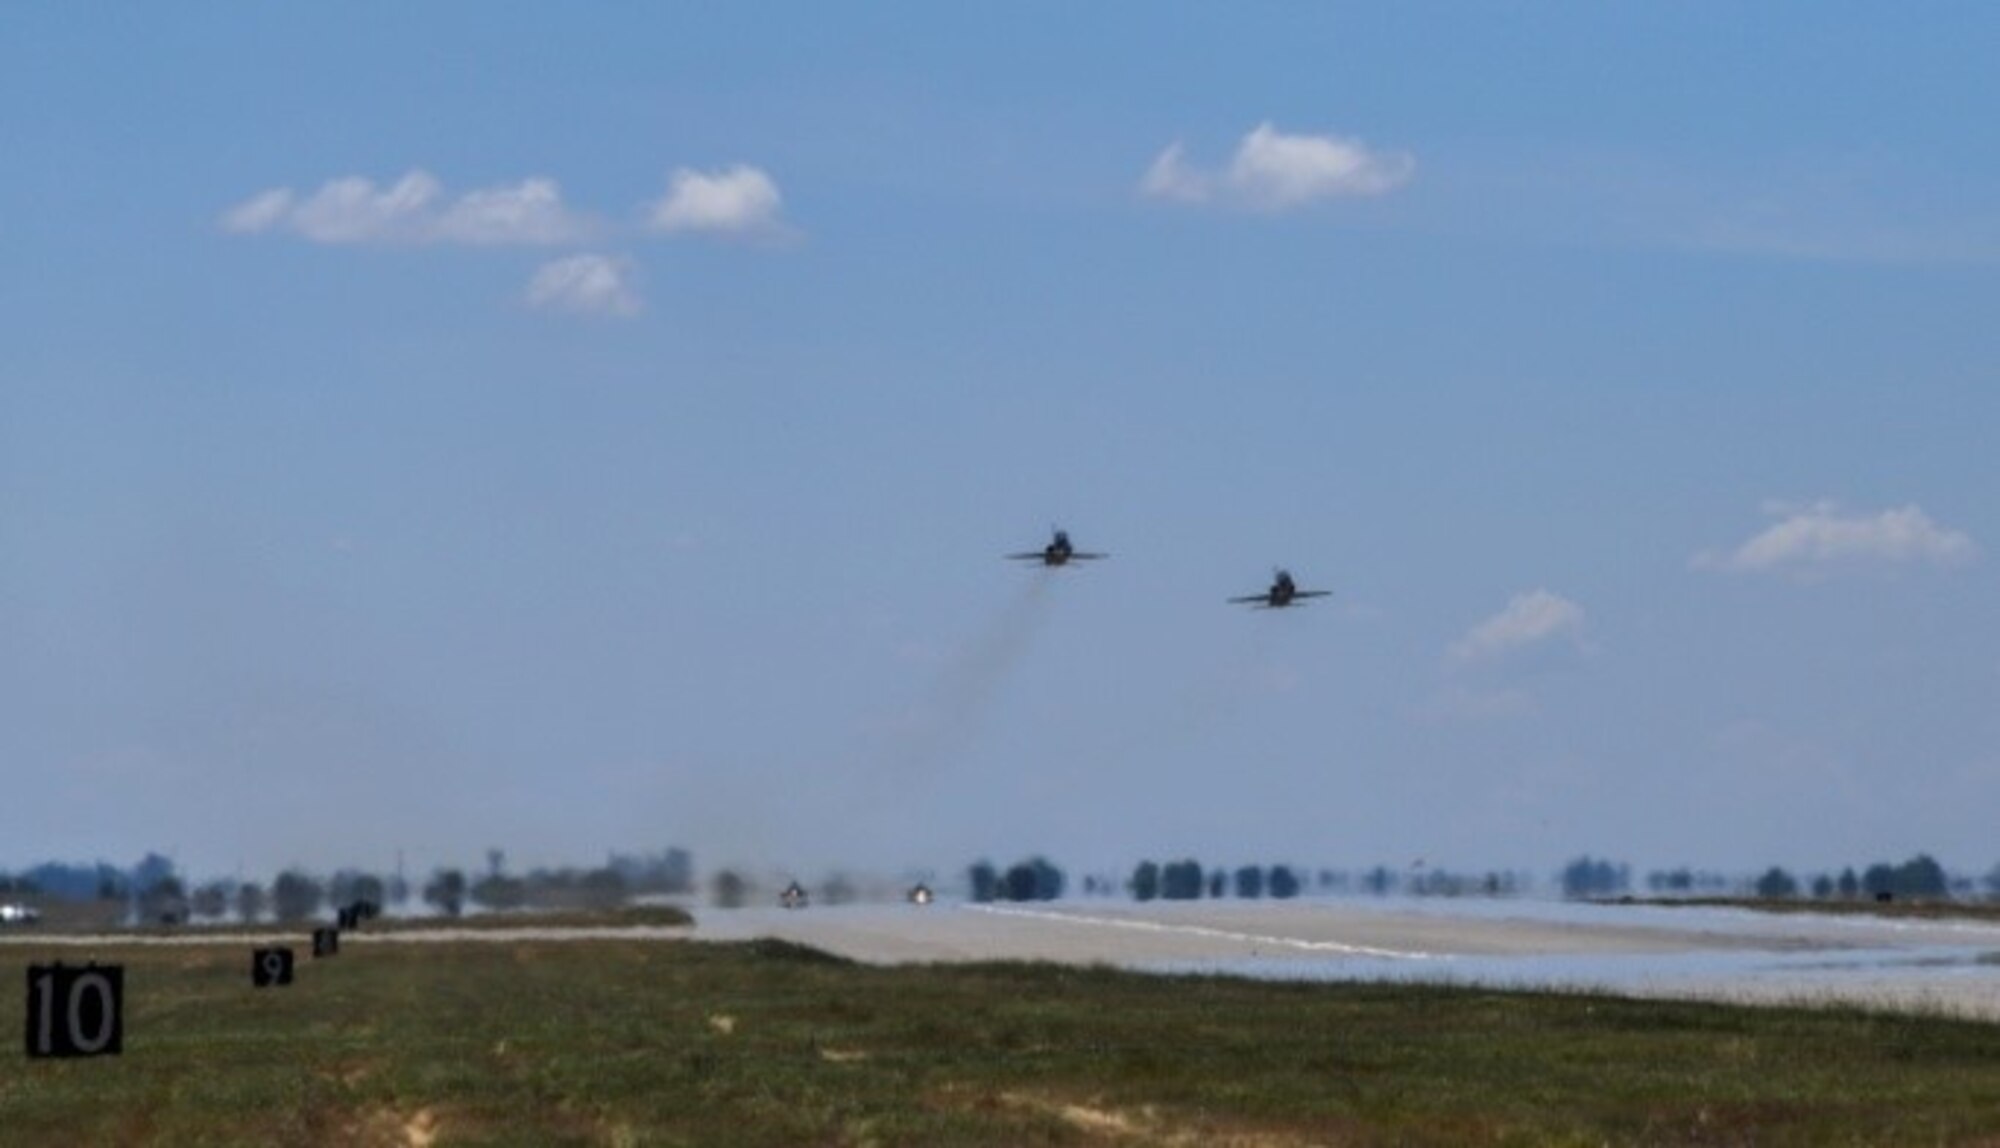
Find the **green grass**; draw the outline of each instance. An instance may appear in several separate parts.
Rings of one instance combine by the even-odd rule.
[[[2000,1135],[2000,1025],[1844,1010],[1758,1009],[1448,987],[1278,984],[1019,965],[866,968],[779,941],[735,945],[610,941],[353,945],[331,960],[302,958],[295,986],[252,991],[247,946],[108,948],[89,956],[127,966],[126,1053],[97,1061],[26,1061],[0,1074],[0,1141],[24,1143],[418,1143],[755,1145],[1294,1144],[1873,1144],[1991,1142]],[[0,1031],[23,1032],[23,978],[0,998]]]

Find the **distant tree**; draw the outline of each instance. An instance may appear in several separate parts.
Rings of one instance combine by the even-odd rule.
[[[505,863],[505,855],[504,850],[497,848],[488,848],[486,852],[487,870],[487,876],[494,878],[503,874]]]
[[[467,893],[467,882],[463,871],[453,868],[444,868],[436,871],[423,890],[423,900],[444,916],[455,918],[462,914]]]
[[[1821,873],[1814,878],[1811,885],[1811,893],[1814,898],[1824,900],[1832,897],[1836,888],[1833,877],[1825,873]]]
[[[260,920],[266,908],[266,895],[263,886],[253,882],[246,882],[237,887],[235,895],[235,905],[238,918],[245,923],[254,923]]]
[[[609,866],[585,872],[579,880],[579,889],[584,903],[592,907],[606,908],[622,904],[628,899],[628,885],[624,875]]]
[[[732,869],[724,869],[715,874],[712,884],[712,901],[718,908],[733,909],[742,907],[746,902],[748,890],[745,879]]]
[[[675,847],[667,849],[663,855],[657,877],[662,892],[673,893],[686,893],[694,888],[694,865],[692,855],[687,849]]]
[[[1149,860],[1139,863],[1134,872],[1129,884],[1133,896],[1137,901],[1146,902],[1151,901],[1160,895],[1161,868],[1154,862]],[[1996,867],[1996,873],[2000,875],[2000,867]]]
[[[470,900],[486,909],[494,911],[508,911],[520,908],[527,902],[527,891],[525,883],[519,878],[490,871],[467,889]]]
[[[1011,866],[1002,876],[998,893],[1001,898],[1010,901],[1029,901],[1035,899],[1036,888],[1034,871],[1027,863],[1023,862]]]
[[[1986,875],[1982,880],[1989,897],[2000,897],[2000,864],[1996,864]]]
[[[684,894],[694,890],[694,875],[692,855],[686,849],[670,848],[658,854],[632,856],[612,853],[606,866],[621,876],[626,891]]]
[[[157,853],[149,852],[132,869],[128,877],[129,888],[139,891],[142,897],[155,886],[168,879],[178,879],[175,866],[171,860]]]
[[[968,872],[971,899],[977,903],[986,903],[994,901],[1001,893],[999,873],[992,863],[983,859],[969,867]]]
[[[387,882],[375,875],[363,873],[355,876],[349,886],[347,901],[352,902],[361,902],[374,906],[378,909],[385,904],[387,897]]]
[[[1690,869],[1683,866],[1673,870],[1649,872],[1646,881],[1649,890],[1656,893],[1688,893],[1696,881]]]
[[[1795,897],[1798,892],[1798,882],[1784,869],[1774,866],[1758,879],[1755,886],[1757,896],[1766,899],[1785,899]]]
[[[1391,889],[1395,880],[1394,876],[1385,866],[1377,865],[1366,874],[1363,880],[1364,888],[1371,894],[1378,897],[1385,896]]]
[[[1602,859],[1594,859],[1586,855],[1572,860],[1561,872],[1561,881],[1565,896],[1572,899],[1592,897],[1612,896],[1624,892],[1629,883],[1629,867]]]
[[[1204,882],[1202,866],[1191,858],[1169,863],[1162,870],[1161,896],[1165,899],[1176,900],[1192,900],[1201,897]]]
[[[186,914],[186,892],[179,877],[169,874],[155,878],[140,892],[139,903],[140,920],[147,923],[158,922],[170,923],[182,920]]]
[[[1289,867],[1284,865],[1273,865],[1270,870],[1268,880],[1269,893],[1274,899],[1294,899],[1300,892],[1301,883],[1299,879]]]
[[[1039,855],[1011,867],[1001,880],[999,894],[1012,901],[1054,900],[1062,895],[1065,885],[1065,876],[1062,870]]]
[[[383,905],[386,894],[386,886],[381,878],[359,870],[343,869],[335,873],[326,883],[326,894],[328,902],[335,907],[345,907],[364,901],[377,906]]]
[[[1207,886],[1207,895],[1212,899],[1219,899],[1225,895],[1227,888],[1227,875],[1220,867],[1208,875]]]
[[[210,881],[197,888],[190,898],[190,910],[194,916],[212,920],[225,916],[229,909],[231,886],[226,881]]]
[[[1260,867],[1253,865],[1246,865],[1238,868],[1234,875],[1235,896],[1245,899],[1256,899],[1262,897],[1264,890],[1264,872]]]
[[[1897,894],[1911,897],[1940,898],[1948,895],[1949,889],[1947,876],[1938,862],[1927,854],[1920,854],[1896,868]]]
[[[1886,893],[1892,895],[1897,892],[1897,874],[1895,868],[1885,863],[1877,863],[1867,867],[1862,876],[1862,888],[1870,897],[1878,897]]]
[[[295,869],[285,871],[274,881],[271,892],[273,909],[278,920],[288,923],[302,921],[312,917],[320,907],[325,893],[319,880]]]
[[[1854,899],[1860,895],[1861,887],[1860,880],[1851,866],[1843,869],[1837,880],[1837,889],[1840,896],[1846,899]]]

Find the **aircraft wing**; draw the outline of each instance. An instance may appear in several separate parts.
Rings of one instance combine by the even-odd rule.
[[[1102,552],[1073,552],[1069,555],[1069,559],[1073,561],[1080,560],[1095,560],[1104,559],[1109,557],[1108,553]]]
[[[1268,604],[1269,594],[1256,594],[1247,596],[1233,597],[1226,600],[1232,604]]]
[[[1010,560],[1032,560],[1041,561],[1046,557],[1043,551],[1037,551],[1013,553],[1002,556]]]
[[[1330,596],[1333,592],[1329,591],[1315,590],[1300,590],[1293,593],[1294,599]]]

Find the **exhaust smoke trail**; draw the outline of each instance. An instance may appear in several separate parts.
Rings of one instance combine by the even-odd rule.
[[[931,776],[965,752],[975,740],[1006,682],[1011,678],[1048,619],[1053,571],[1039,569],[1007,603],[943,666],[909,725],[897,734],[885,759],[887,771],[900,780]]]

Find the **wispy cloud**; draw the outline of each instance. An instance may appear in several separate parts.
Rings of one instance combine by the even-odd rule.
[[[1865,565],[1960,565],[1976,559],[1979,548],[1967,534],[1940,526],[1915,504],[1870,514],[1843,512],[1834,501],[1822,501],[1803,507],[1782,503],[1767,504],[1766,512],[1780,520],[1729,552],[1703,551],[1690,561],[1695,568],[1731,572],[1779,572],[1812,573]]]
[[[598,254],[580,254],[549,262],[537,270],[530,281],[525,296],[532,307],[574,313],[625,317],[637,314],[641,309],[641,302],[633,283],[635,272],[632,263],[626,259]]]
[[[751,166],[739,165],[708,174],[684,167],[671,173],[668,193],[650,206],[648,225],[657,232],[693,232],[742,235],[775,233],[780,229],[779,216],[782,200],[778,187],[766,172]]]
[[[1543,588],[1517,595],[1497,614],[1475,625],[1448,650],[1448,657],[1453,663],[1464,664],[1489,660],[1553,639],[1564,638],[1581,645],[1585,616],[1583,609],[1575,603]]]
[[[533,178],[514,186],[470,192],[450,205],[438,219],[435,230],[438,239],[471,244],[523,244],[546,245],[576,241],[591,230],[586,222],[563,206],[558,185],[551,179]]]
[[[222,213],[222,229],[237,234],[291,233],[319,244],[386,244],[553,245],[577,241],[591,232],[590,222],[565,207],[556,181],[540,177],[448,198],[441,183],[427,172],[413,169],[389,186],[379,186],[366,177],[350,176],[331,180],[309,195],[285,187],[266,190]]]
[[[739,165],[710,173],[677,168],[664,198],[645,204],[643,218],[617,227],[566,205],[557,181],[543,176],[451,195],[437,178],[418,168],[385,185],[360,175],[331,179],[311,192],[280,186],[259,192],[222,212],[217,222],[223,231],[243,236],[286,235],[316,244],[424,247],[558,247],[578,245],[616,231],[669,235],[701,233],[783,237],[790,230],[780,221],[781,196],[774,180],[759,168]],[[644,309],[637,287],[638,267],[630,257],[580,252],[542,263],[532,275],[522,296],[530,307],[579,315],[630,317]]]
[[[1359,140],[1327,135],[1287,135],[1266,121],[1249,132],[1240,142],[1230,163],[1220,170],[1206,171],[1188,163],[1183,145],[1177,141],[1158,154],[1142,178],[1138,189],[1147,196],[1194,204],[1210,204],[1277,213],[1333,198],[1379,196],[1407,183],[1415,171],[1415,158],[1407,152],[1386,152],[1372,149]]]

